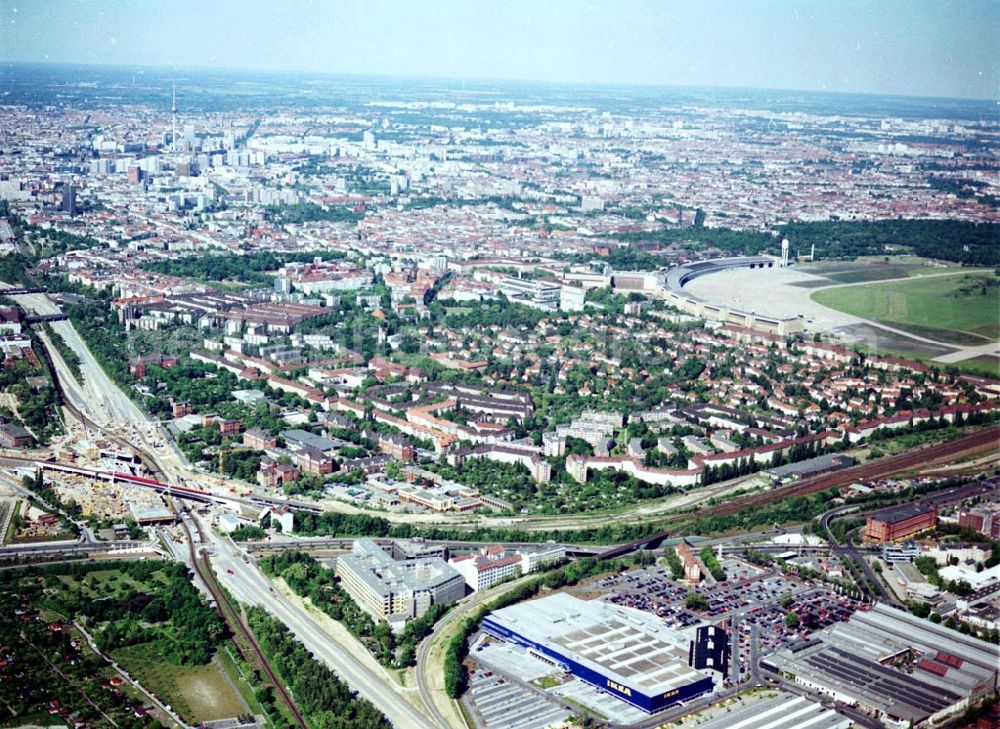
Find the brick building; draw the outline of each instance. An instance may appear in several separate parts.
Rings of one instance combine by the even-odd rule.
[[[13,423],[2,423],[0,426],[0,445],[10,448],[14,448],[27,447],[32,445],[34,440],[31,434],[23,428]]]
[[[908,538],[922,531],[935,527],[937,522],[937,510],[932,506],[924,506],[917,504],[909,504],[868,516],[865,529],[865,538],[880,542],[893,542]]]
[[[277,488],[295,481],[299,475],[299,470],[295,465],[278,462],[267,456],[262,457],[257,475],[257,480],[260,485],[266,488]]]
[[[238,434],[242,428],[242,423],[238,420],[218,419],[216,423],[219,429],[220,433],[222,436]]]
[[[993,505],[962,510],[959,515],[959,526],[967,527],[992,539],[1000,539],[1000,507]]]
[[[675,549],[683,567],[685,580],[694,583],[698,583],[702,577],[702,564],[700,559],[694,554],[686,543],[682,542]]]
[[[243,433],[243,445],[259,450],[272,449],[277,447],[277,438],[265,431],[258,428],[252,428]]]
[[[143,379],[146,375],[147,367],[150,365],[158,366],[162,368],[170,368],[176,365],[178,361],[176,356],[161,354],[152,354],[140,355],[129,362],[129,370],[132,375],[138,379]]]

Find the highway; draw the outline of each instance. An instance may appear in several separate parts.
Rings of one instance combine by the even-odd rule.
[[[464,718],[442,691],[442,663],[445,641],[459,623],[496,596],[521,584],[521,579],[475,594],[456,606],[439,621],[433,634],[419,645],[416,678],[422,710],[407,700],[405,693],[384,671],[375,671],[352,652],[357,646],[341,644],[304,610],[275,591],[267,579],[237,546],[205,525],[202,529],[206,559],[212,560],[218,581],[241,603],[262,606],[284,623],[292,633],[351,687],[378,707],[395,726],[419,729],[463,725]],[[184,488],[181,484],[205,482],[205,475],[194,472],[155,422],[151,421],[105,374],[69,321],[55,321],[50,325],[81,358],[82,382],[76,380],[54,346],[43,337],[66,398],[93,426],[111,433],[144,454],[163,475],[161,483],[131,482],[172,496],[203,501],[224,500],[242,504],[270,505],[285,504],[298,509],[321,511],[325,505],[263,498],[242,498],[205,487],[199,496]],[[996,445],[1000,427],[992,426],[952,442],[893,457],[704,508],[696,515],[725,514],[757,506],[779,498],[813,492],[854,481],[886,476],[917,464],[938,461]],[[644,516],[650,506],[641,504],[626,512],[590,517],[547,517],[510,520],[502,526],[525,528],[573,528],[593,526]],[[24,294],[16,297],[23,306],[43,315],[58,313],[57,307],[43,294]],[[28,458],[2,458],[0,465],[66,469],[60,465]],[[665,532],[599,552],[603,557],[667,537]],[[751,633],[751,672],[754,683],[761,682],[757,669],[757,634]],[[666,502],[656,504],[657,519],[689,520],[692,514],[660,515]],[[445,542],[457,549],[476,547],[478,542]],[[96,478],[108,478],[108,473],[73,469]],[[854,551],[854,547],[830,541],[834,550]],[[440,524],[458,525],[460,521],[434,516]],[[398,520],[427,521],[407,515],[394,515]],[[344,540],[329,540],[329,544],[343,549]],[[769,549],[813,549],[780,545]],[[873,584],[881,590],[881,583],[871,574]],[[823,525],[828,531],[830,520],[824,516]],[[704,490],[704,499],[716,491]],[[863,570],[871,571],[862,557]]]
[[[96,423],[143,450],[172,483],[206,483],[206,474],[194,471],[172,441],[155,421],[150,420],[106,375],[69,321],[56,321],[52,326],[80,358],[83,384],[77,382],[52,346],[48,348],[69,400]],[[457,527],[514,527],[527,530],[594,528],[619,522],[625,518],[646,518],[666,524],[691,518],[689,514],[668,514],[681,508],[695,507],[713,496],[718,497],[738,487],[752,475],[684,493],[634,505],[624,511],[585,515],[486,517],[464,515],[383,513],[382,517],[394,522]],[[877,478],[937,460],[947,459],[964,452],[1000,447],[1000,426],[993,426],[947,443],[935,445],[744,497],[734,499],[702,509],[697,515],[720,515],[755,507],[779,498],[813,492],[834,486]],[[23,308],[39,315],[57,315],[60,309],[43,293],[28,293],[14,297]],[[292,508],[317,512],[327,510],[348,513],[371,513],[358,506],[335,500],[321,502],[289,502]]]
[[[417,657],[417,683],[424,704],[430,708],[437,722],[442,726],[466,726],[464,718],[455,705],[454,701],[446,696],[443,689],[443,662],[446,645],[445,638],[451,639],[446,630],[452,625],[473,615],[481,606],[505,593],[518,588],[538,575],[526,575],[519,578],[473,594],[458,603],[438,621],[432,634],[419,645]],[[451,721],[447,717],[448,713],[452,716]]]
[[[65,399],[78,413],[87,425],[100,430],[129,447],[142,451],[164,474],[170,471],[164,467],[187,468],[187,463],[183,456],[157,423],[149,419],[140,409],[108,376],[96,361],[70,320],[60,320],[49,323],[53,330],[79,358],[82,381],[78,380],[66,364],[57,348],[52,345],[45,331],[39,327],[38,333],[43,342]],[[56,304],[44,293],[30,293],[13,297],[21,308],[33,315],[50,316],[62,313]]]
[[[400,696],[390,678],[373,674],[358,659],[319,628],[309,616],[272,591],[271,586],[255,566],[246,563],[231,542],[218,538],[210,528],[202,528],[211,552],[217,553],[220,564],[218,578],[236,598],[248,604],[262,605],[278,618],[317,656],[346,681],[351,688],[367,698],[384,713],[395,726],[418,729],[435,729],[435,724]],[[156,466],[166,483],[162,485],[140,484],[164,491],[166,485],[188,483],[197,478],[168,438],[106,375],[69,321],[54,321],[51,326],[80,358],[83,383],[78,382],[46,336],[45,344],[66,400],[76,408],[87,426],[109,431],[140,452]],[[59,313],[58,308],[43,294],[27,294],[14,297],[22,307],[42,315]],[[0,462],[15,466],[34,465],[49,469],[53,465],[28,459],[6,459]],[[165,491],[172,496],[191,498],[189,494],[170,486]],[[100,477],[96,471],[88,475]],[[229,499],[231,494],[219,495]]]
[[[243,556],[230,540],[220,537],[204,524],[202,530],[211,553],[218,579],[238,601],[251,605],[260,605],[277,617],[321,660],[354,689],[380,709],[395,726],[402,728],[433,729],[436,725],[404,698],[388,676],[376,675],[347,649],[339,644],[327,633],[318,626],[311,616],[276,592],[268,580],[251,561],[244,561]]]

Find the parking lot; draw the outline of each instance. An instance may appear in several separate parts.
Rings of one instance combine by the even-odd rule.
[[[755,575],[751,575],[744,579],[731,579],[710,590],[698,590],[708,600],[708,607],[704,614],[714,619],[729,617],[732,613],[749,610],[780,599],[787,594],[793,595],[806,589],[803,583],[795,579],[787,577],[775,571],[760,571]]]
[[[752,634],[757,631],[759,655],[766,655],[782,645],[802,639],[834,623],[847,620],[862,604],[837,593],[834,588],[824,585],[816,587],[795,577],[785,575],[775,568],[762,568],[739,559],[727,558],[722,561],[728,580],[713,587],[695,586],[673,580],[667,567],[655,566],[604,577],[589,586],[607,592],[603,600],[656,614],[670,627],[681,630],[705,622],[733,621],[728,629],[736,629],[732,644],[741,679],[750,678]],[[687,594],[695,591],[708,602],[705,609],[686,608]],[[786,616],[791,612],[797,613],[798,625],[786,625]]]
[[[846,621],[857,609],[865,609],[862,603],[838,594],[832,588],[820,587],[796,594],[786,608],[780,601],[750,610],[741,620],[741,629],[746,637],[754,624],[759,628],[761,655],[767,654],[782,645],[808,638],[812,633],[836,623]],[[786,616],[793,611],[798,616],[798,626],[789,626],[785,624]]]
[[[541,729],[562,723],[570,717],[570,712],[558,706],[531,690],[511,682],[484,669],[479,669],[470,676],[469,699],[476,717],[485,729]]]
[[[656,566],[606,577],[597,582],[596,586],[609,591],[604,600],[656,614],[672,627],[681,629],[709,619],[715,622],[780,599],[785,594],[796,594],[808,588],[801,581],[783,575],[776,570],[765,570],[738,560],[727,559],[722,562],[729,580],[710,588],[672,581],[668,568]],[[709,602],[706,609],[693,610],[685,607],[688,592],[697,592]]]
[[[663,619],[668,626],[679,629],[700,623],[702,618],[684,607],[687,594],[693,588],[671,581],[669,569],[662,567],[649,567],[643,569],[606,577],[595,583],[596,587],[610,591],[604,599],[613,603],[649,612]]]

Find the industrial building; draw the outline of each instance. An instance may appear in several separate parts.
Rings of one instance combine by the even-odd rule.
[[[788,478],[804,478],[855,465],[856,459],[847,455],[836,453],[829,453],[803,461],[770,468],[764,474],[775,480],[782,481]]]
[[[492,636],[524,647],[534,656],[648,713],[658,712],[675,704],[712,691],[713,679],[710,672],[695,670],[689,666],[689,639],[667,627],[655,616],[636,609],[615,605],[598,600],[585,601],[563,593],[556,593],[546,597],[517,604],[492,612],[484,618],[483,629]]]
[[[932,506],[926,506],[918,504],[907,504],[868,516],[865,529],[865,538],[880,542],[892,542],[909,538],[927,529],[935,527],[937,522],[937,510]]]
[[[836,624],[815,634],[812,638],[782,649],[762,660],[761,666],[818,693],[860,708],[891,727],[927,726],[966,709],[982,698],[995,694],[1000,663],[1000,647],[884,605],[876,604],[871,611],[856,611],[848,621]]]
[[[773,697],[755,701],[747,701],[734,706],[723,715],[708,721],[701,725],[700,729],[848,729],[853,725],[853,721],[804,697],[783,693]]]
[[[385,620],[392,624],[399,624],[422,615],[434,604],[449,604],[464,596],[465,584],[463,576],[442,559],[435,557],[396,561],[370,538],[355,540],[351,554],[338,557],[335,572],[343,587],[359,605],[377,621]]]

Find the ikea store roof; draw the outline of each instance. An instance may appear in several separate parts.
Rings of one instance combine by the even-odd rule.
[[[711,673],[694,670],[688,666],[688,638],[665,626],[657,617],[641,611],[596,600],[585,601],[561,592],[546,597],[517,604],[495,611],[488,616],[493,622],[535,643],[541,644],[617,682],[648,695],[687,685],[708,678]]]

